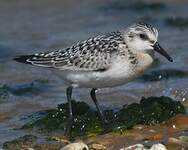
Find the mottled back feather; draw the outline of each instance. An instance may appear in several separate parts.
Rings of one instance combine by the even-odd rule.
[[[98,71],[105,70],[109,68],[110,64],[110,59],[113,52],[117,52],[119,47],[119,44],[125,44],[121,32],[113,32],[108,34],[95,37],[78,43],[68,48],[62,49],[55,51],[44,53],[38,53],[33,55],[21,56],[14,59],[17,61],[27,63],[38,66],[47,67],[57,68],[62,70],[69,69],[73,70]]]

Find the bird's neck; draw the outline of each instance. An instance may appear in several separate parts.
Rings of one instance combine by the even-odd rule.
[[[138,63],[136,67],[135,68],[139,73],[143,74],[145,70],[147,70],[151,65],[152,64],[154,59],[153,58],[151,55],[152,54],[144,53],[137,53],[137,57]]]
[[[131,65],[135,67],[133,68],[135,68],[137,72],[142,73],[147,69],[150,67],[153,62],[154,58],[154,53],[151,51],[150,53],[146,52],[136,51],[129,48],[127,48],[128,56],[128,60],[129,60]]]

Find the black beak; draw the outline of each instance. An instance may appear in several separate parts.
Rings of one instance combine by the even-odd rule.
[[[154,51],[155,51],[159,53],[165,57],[171,62],[173,62],[173,60],[165,50],[160,46],[158,42],[157,42],[153,45]]]

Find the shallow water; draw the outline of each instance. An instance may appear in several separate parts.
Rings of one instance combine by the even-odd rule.
[[[14,1],[0,0],[0,78],[0,85],[4,85],[8,86],[3,93],[3,98],[0,90],[0,147],[4,141],[10,140],[18,136],[25,134],[26,131],[12,130],[18,128],[32,118],[30,114],[39,110],[43,110],[55,107],[66,100],[64,93],[66,87],[61,80],[50,71],[45,69],[17,63],[11,60],[14,56],[22,54],[31,54],[37,52],[49,51],[49,49],[56,49],[68,46],[80,40],[83,40],[89,37],[124,28],[134,22],[144,18],[159,28],[159,41],[174,59],[173,63],[168,62],[167,60],[157,54],[156,55],[161,61],[148,71],[157,70],[164,70],[168,69],[181,71],[188,74],[188,54],[187,50],[188,44],[188,28],[179,28],[168,25],[164,19],[175,16],[188,18],[187,7],[188,1],[167,1],[161,4],[164,6],[157,8],[138,8],[134,5],[122,0],[118,1],[80,0],[81,1],[66,0],[62,1],[54,0],[38,0],[37,2],[26,0],[18,0]],[[158,96],[163,95],[170,96],[178,100],[188,100],[188,76],[180,76],[176,74],[172,77],[169,73],[168,78],[159,75],[160,80],[154,81],[136,80],[123,86],[111,89],[105,89],[99,90],[98,95],[101,104],[105,107],[111,107],[115,108],[123,104],[130,103],[134,101],[139,101],[142,96]],[[89,98],[89,89],[76,89],[74,92],[74,98],[77,100],[82,100],[92,104]]]

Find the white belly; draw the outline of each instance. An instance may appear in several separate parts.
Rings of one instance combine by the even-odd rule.
[[[100,88],[111,87],[121,85],[126,83],[133,79],[137,76],[137,73],[133,71],[133,70],[128,63],[124,62],[116,62],[106,71],[101,71],[103,72],[97,71],[93,71],[88,72],[84,71],[70,71],[60,70],[58,71],[58,75],[61,76],[64,81],[71,85],[76,87],[95,88]]]
[[[67,83],[75,87],[95,88],[101,88],[117,86],[124,84],[132,80],[142,74],[143,74],[146,69],[149,68],[153,61],[152,57],[150,55],[146,54],[142,54],[138,55],[138,63],[136,66],[130,63],[130,61],[117,57],[116,58],[108,69],[105,71],[99,72],[101,71],[86,71],[66,70],[58,70],[56,71],[59,76]]]
[[[73,83],[79,86],[80,87],[97,88],[111,87],[121,85],[127,83],[132,78],[124,69],[114,72],[112,71],[114,70],[109,70],[105,72],[97,72],[83,73],[69,74],[68,79],[69,80]]]

